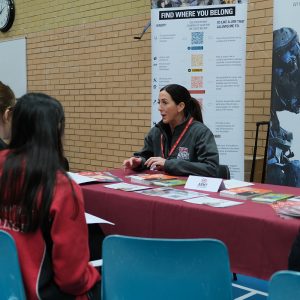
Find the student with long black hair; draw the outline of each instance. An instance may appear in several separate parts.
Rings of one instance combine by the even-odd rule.
[[[162,170],[170,174],[187,176],[189,175],[216,176],[219,164],[219,158],[217,146],[212,132],[203,124],[201,107],[198,101],[190,95],[189,91],[183,86],[176,84],[170,84],[161,89],[159,95],[159,110],[162,120],[151,129],[144,141],[144,147],[139,151],[134,153],[134,156],[128,159],[123,162],[124,167],[129,169],[140,170],[148,168],[153,169]]]
[[[89,259],[88,238],[87,226],[85,221],[83,199],[79,186],[70,180],[62,166],[63,156],[62,138],[64,129],[64,114],[62,106],[56,99],[41,93],[29,93],[18,99],[13,111],[11,139],[7,150],[0,151],[0,229],[7,231],[12,235],[16,242],[22,274],[28,299],[88,299],[88,295],[97,285],[100,279],[98,271],[88,263]]]

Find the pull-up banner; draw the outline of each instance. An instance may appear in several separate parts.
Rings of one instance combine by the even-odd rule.
[[[198,1],[166,0],[164,1],[152,1],[151,21],[152,37],[152,125],[160,121],[161,117],[158,111],[158,106],[157,102],[160,89],[166,85],[174,83],[185,86],[190,92],[202,105],[203,116],[205,125],[214,133],[220,156],[220,162],[229,166],[232,178],[244,179],[244,109],[245,87],[245,70],[247,2],[241,0],[221,1],[217,0],[211,1]],[[203,3],[214,3],[214,5],[204,5]],[[224,3],[228,2],[232,4],[220,4],[220,2]]]
[[[300,24],[299,16],[300,14],[300,1],[290,0],[274,0],[273,42],[272,79],[271,112],[269,138],[267,168],[266,182],[275,184],[300,187],[300,132],[299,128],[300,122],[300,46],[299,42]]]

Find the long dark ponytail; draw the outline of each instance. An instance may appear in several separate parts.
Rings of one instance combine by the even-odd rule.
[[[162,88],[160,91],[166,91],[172,98],[177,105],[181,102],[185,102],[185,106],[184,110],[185,116],[191,115],[194,119],[203,123],[203,119],[201,109],[200,103],[195,98],[191,97],[190,92],[184,87],[180,85],[176,84],[171,84]]]

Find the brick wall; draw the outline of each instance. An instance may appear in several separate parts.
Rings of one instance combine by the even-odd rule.
[[[138,35],[150,18],[150,1],[146,0],[128,1],[80,0],[76,1],[64,0],[45,1],[41,0],[16,0],[16,20],[10,32],[1,35],[0,40],[20,36],[27,36],[28,90],[46,92],[60,100],[64,105],[66,116],[65,149],[72,170],[100,170],[120,166],[123,160],[142,146],[144,136],[150,128],[151,100],[151,52],[150,29],[141,40],[134,40],[133,36]],[[245,154],[252,154],[256,127],[255,122],[268,119],[270,98],[272,31],[272,1],[250,0],[248,10],[247,64],[246,85],[246,113]],[[263,153],[264,148],[260,147],[259,154]],[[260,140],[260,146],[264,145]]]
[[[247,49],[246,74],[246,86],[245,129],[245,155],[252,155],[255,138],[256,122],[269,120],[270,112],[271,83],[272,63],[273,13],[273,0],[249,0],[248,9]],[[258,155],[263,155],[266,135],[265,126],[261,128],[258,143]]]

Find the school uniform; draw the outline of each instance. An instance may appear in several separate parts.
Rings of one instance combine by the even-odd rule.
[[[87,292],[91,290],[100,279],[99,272],[92,266],[88,263],[90,255],[88,245],[88,232],[84,212],[84,206],[82,193],[80,188],[76,183],[71,181],[58,171],[56,179],[56,184],[53,191],[53,199],[50,207],[48,227],[38,229],[34,232],[25,233],[20,231],[13,221],[9,223],[4,219],[0,219],[0,229],[6,231],[12,235],[15,240],[26,294],[28,300],[43,299],[43,300],[52,299],[88,299]],[[0,151],[0,170],[3,169],[3,164],[7,155],[9,150]],[[79,204],[79,209],[77,215],[73,195],[76,194]]]

